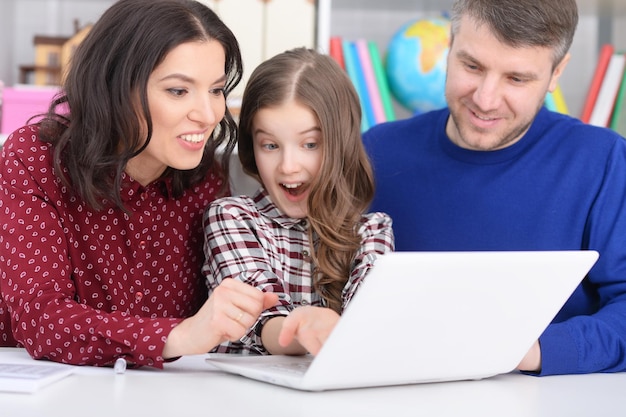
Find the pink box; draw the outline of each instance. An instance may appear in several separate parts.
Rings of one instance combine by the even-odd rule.
[[[4,87],[2,90],[2,103],[1,112],[2,118],[1,122],[0,133],[5,134],[9,134],[25,124],[29,118],[35,115],[47,112],[50,103],[55,95],[59,92],[59,88],[27,86],[21,87]]]

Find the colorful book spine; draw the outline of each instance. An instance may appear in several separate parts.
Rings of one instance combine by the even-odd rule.
[[[569,110],[567,105],[563,94],[560,85],[557,85],[557,86],[553,92],[552,91],[552,96],[554,100],[557,112],[568,115],[569,114]]]
[[[346,71],[354,86],[359,97],[362,111],[361,124],[361,131],[364,132],[370,128],[370,124],[367,118],[366,105],[364,98],[365,94],[362,90],[364,86],[361,79],[363,77],[359,77],[360,70],[358,70],[358,66],[359,66],[353,46],[352,42],[346,40],[342,40],[342,49]]]
[[[618,133],[622,136],[626,138],[626,109],[625,105],[626,101],[626,71],[622,78],[620,88],[616,99],[610,124],[610,128]]]
[[[597,97],[596,102],[588,124],[604,127],[609,127],[612,113],[614,108],[615,102],[621,83],[624,73],[624,69],[626,65],[626,56],[623,54],[613,54],[610,60]]]
[[[609,64],[610,59],[614,52],[614,46],[611,44],[604,44],[601,48],[597,64],[584,104],[580,119],[585,123],[589,123],[602,83],[605,74]]]
[[[559,85],[557,85],[554,91],[547,93],[544,104],[549,110],[563,114],[568,114],[568,109],[562,93],[562,91]]]
[[[553,112],[557,112],[557,108],[553,93],[548,91],[545,98],[544,102],[544,106],[549,110]]]
[[[375,124],[375,117],[370,97],[368,91],[362,64],[359,58],[357,48],[355,42],[350,42],[350,48],[355,64],[355,71],[356,75],[362,102],[362,108],[366,122],[365,127],[366,130]]]
[[[386,121],[395,121],[395,113],[392,102],[390,89],[378,47],[374,41],[368,41],[368,47],[376,79],[378,84],[385,115]]]
[[[329,52],[330,56],[339,64],[342,69],[346,70],[343,54],[342,39],[338,36],[334,36],[330,38]]]
[[[374,118],[372,122],[372,125],[384,122],[386,119],[378,84],[376,80],[367,42],[365,39],[358,39],[355,43],[356,48],[363,73]]]

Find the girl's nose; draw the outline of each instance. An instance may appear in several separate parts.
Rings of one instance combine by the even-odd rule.
[[[300,167],[297,156],[296,156],[295,152],[291,151],[287,149],[282,151],[281,155],[280,166],[280,171],[286,174],[293,173],[298,171]]]

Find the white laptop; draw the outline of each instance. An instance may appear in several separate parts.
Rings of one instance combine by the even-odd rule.
[[[313,391],[485,378],[514,370],[531,346],[538,338],[597,260],[599,254],[594,251],[557,251],[523,252],[508,251],[504,252],[393,252],[380,257],[364,281],[321,350],[317,356],[277,356],[209,355],[208,362],[221,370],[259,380],[296,389]]]

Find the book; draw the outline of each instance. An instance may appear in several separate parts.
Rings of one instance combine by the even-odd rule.
[[[562,92],[561,86],[558,83],[555,89],[552,93],[552,96],[556,107],[556,111],[562,114],[569,114],[569,110]]]
[[[557,108],[555,100],[552,92],[548,91],[544,100],[544,106],[549,110],[555,112],[557,112]]]
[[[589,124],[604,127],[609,126],[615,102],[621,83],[624,73],[624,69],[626,65],[626,55],[614,53],[611,57],[600,88],[592,113],[590,117]]]
[[[362,103],[363,118],[365,121],[364,127],[365,131],[375,124],[375,119],[374,112],[365,77],[363,65],[358,54],[357,46],[355,42],[349,42],[350,52],[352,54],[352,58],[355,64],[355,70],[356,80],[359,86],[358,91],[361,97]]]
[[[626,100],[626,72],[622,78],[620,88],[617,95],[610,124],[610,128],[620,134],[621,136],[626,137],[626,107],[624,107]]]
[[[342,49],[347,73],[353,84],[359,97],[362,112],[361,123],[361,131],[364,132],[369,129],[370,125],[370,105],[367,101],[367,92],[363,76],[357,56],[355,47],[353,43],[344,39],[342,42]]]
[[[374,118],[371,122],[371,125],[373,125],[384,122],[386,119],[381,97],[377,81],[374,72],[368,45],[367,41],[363,39],[357,39],[355,44],[363,72],[368,94],[370,101]]]
[[[604,44],[601,48],[595,71],[585,99],[580,119],[585,123],[589,122],[602,82],[610,60],[614,52],[614,46],[611,44]]]
[[[545,107],[554,112],[557,112],[563,114],[568,114],[568,109],[564,99],[560,85],[557,84],[555,90],[547,93],[544,103]]]
[[[0,392],[32,393],[73,373],[73,368],[68,366],[63,366],[48,364],[20,364],[0,363]]]
[[[373,68],[379,89],[385,113],[385,117],[387,121],[391,121],[395,120],[395,113],[392,102],[390,89],[378,47],[374,41],[368,41],[368,45]]]
[[[330,40],[329,51],[329,55],[339,64],[341,68],[345,70],[345,65],[342,48],[342,41],[341,37],[337,36],[333,36]]]

